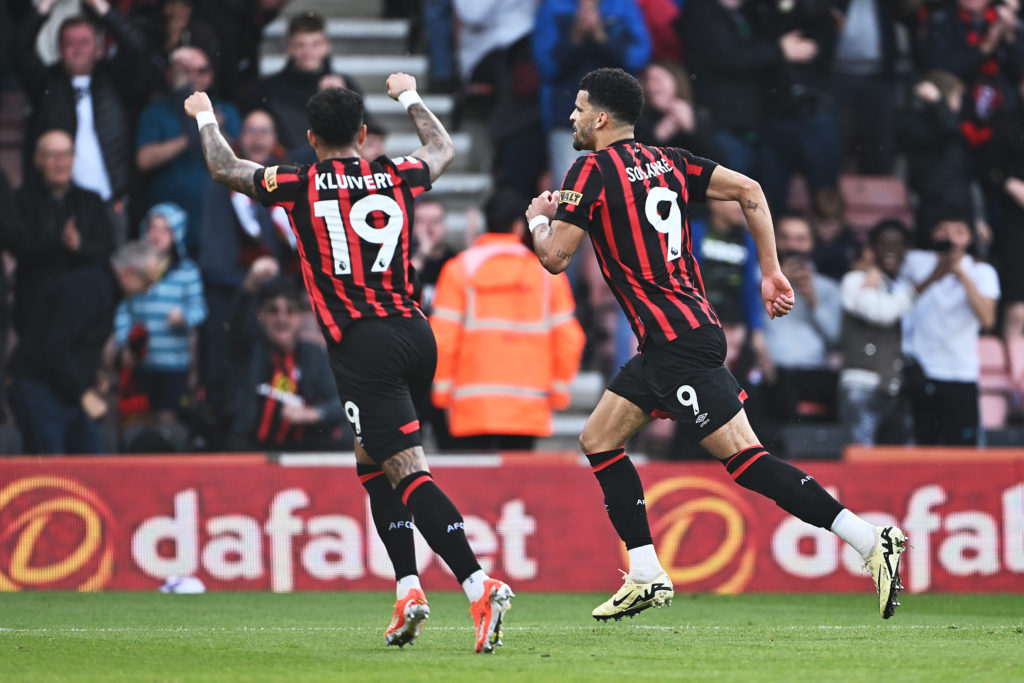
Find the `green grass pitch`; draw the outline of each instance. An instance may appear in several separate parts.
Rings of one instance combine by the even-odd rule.
[[[391,617],[392,593],[304,593],[300,594],[226,593],[193,596],[150,593],[38,593],[0,594],[0,681],[453,681],[677,680],[732,681],[1024,681],[1024,595],[905,595],[894,619],[880,620],[874,595],[809,595],[677,596],[670,608],[649,610],[634,619],[597,624],[588,613],[605,595],[524,594],[515,599],[504,629],[504,646],[493,655],[472,654],[473,629],[462,594],[429,592],[432,613],[417,644],[402,649],[385,647],[382,634]]]

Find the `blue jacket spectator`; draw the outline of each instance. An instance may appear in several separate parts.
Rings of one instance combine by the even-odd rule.
[[[197,127],[184,111],[183,104],[185,98],[196,90],[209,91],[213,82],[213,72],[209,58],[198,48],[185,47],[174,50],[169,77],[172,93],[149,105],[141,114],[136,137],[137,153],[136,157],[140,170],[148,173],[148,203],[174,202],[184,209],[189,218],[185,242],[190,254],[197,253],[204,193],[210,182]],[[241,118],[238,109],[232,104],[214,98],[213,102],[223,133],[231,140],[238,138],[241,127]]]
[[[569,117],[573,110],[580,80],[588,71],[603,67],[619,67],[636,75],[647,63],[651,54],[651,44],[643,16],[634,0],[544,0],[538,9],[533,38],[534,57],[541,76],[540,106],[543,124],[549,135],[553,183],[559,186],[574,157],[571,146]]]
[[[193,330],[205,320],[207,311],[200,272],[196,264],[185,256],[184,240],[186,231],[186,219],[183,209],[169,202],[154,206],[148,213],[141,229],[141,237],[166,259],[169,265],[167,271],[147,292],[120,303],[115,318],[115,339],[118,347],[124,347],[132,334],[144,334],[146,351],[138,363],[144,375],[142,384],[150,398],[150,408],[154,411],[174,411],[187,391],[188,372],[192,365],[190,338]]]

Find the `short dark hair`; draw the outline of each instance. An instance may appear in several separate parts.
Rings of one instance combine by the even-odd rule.
[[[94,36],[100,31],[95,22],[85,15],[78,14],[69,16],[62,20],[59,26],[58,33],[58,47],[63,40],[65,31],[76,26],[86,26],[93,30]]]
[[[942,205],[935,211],[933,220],[930,227],[933,229],[941,222],[960,222],[965,223],[973,229],[974,215],[972,209],[969,205],[960,203],[950,203]]]
[[[524,215],[529,202],[515,189],[507,187],[503,187],[496,190],[486,203],[484,209],[487,231],[494,233],[510,233],[517,221],[521,219],[525,220]]]
[[[301,301],[300,292],[292,279],[286,276],[278,276],[262,285],[258,291],[257,296],[257,304],[260,309],[270,301],[279,298],[283,298],[296,305],[300,305]]]
[[[287,34],[289,38],[301,33],[316,33],[325,31],[325,22],[322,16],[315,12],[310,11],[294,16],[289,22]]]
[[[367,128],[367,135],[377,135],[383,137],[387,137],[389,133],[387,129],[377,120],[370,118],[365,121]]]
[[[867,237],[867,241],[869,245],[876,245],[883,235],[888,232],[898,233],[905,243],[909,244],[912,238],[910,230],[902,220],[895,218],[883,218],[874,225],[870,230]]]
[[[354,140],[364,121],[364,102],[359,94],[345,88],[328,88],[314,94],[307,102],[307,113],[311,132],[328,145],[341,146],[349,144]]]
[[[620,122],[635,125],[644,104],[643,88],[637,79],[620,68],[600,68],[589,73],[581,79],[579,89],[588,93],[590,103],[597,108],[603,109]]]

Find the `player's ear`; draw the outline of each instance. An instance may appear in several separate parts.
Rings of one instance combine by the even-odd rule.
[[[317,140],[314,134],[311,130],[307,130],[307,139],[310,145],[315,149],[317,148]]]
[[[363,124],[357,136],[359,146],[361,147],[364,145],[367,134],[367,128],[366,124]]]

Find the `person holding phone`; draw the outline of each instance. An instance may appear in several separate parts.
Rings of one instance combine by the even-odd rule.
[[[982,330],[994,327],[1000,290],[997,273],[990,264],[976,259],[968,252],[973,240],[970,211],[957,207],[948,207],[942,211],[932,230],[933,249],[908,252],[901,274],[913,282],[917,296],[914,306],[903,318],[903,350],[909,361],[905,374],[914,420],[915,441],[919,445],[979,445],[978,379],[980,369],[978,338]]]

